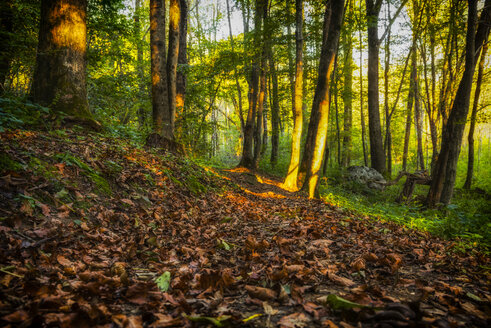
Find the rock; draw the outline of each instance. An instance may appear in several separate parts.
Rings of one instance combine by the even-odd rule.
[[[381,174],[377,171],[375,169],[364,166],[350,166],[348,170],[347,178],[351,181],[353,181],[359,184],[364,185],[371,189],[382,190],[384,189],[387,182]]]

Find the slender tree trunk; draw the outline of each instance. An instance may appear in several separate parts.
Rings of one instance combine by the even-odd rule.
[[[407,109],[406,120],[405,133],[403,153],[403,159],[402,170],[407,172],[407,163],[409,146],[411,129],[412,124],[412,111],[414,95],[413,80],[413,76],[414,72],[412,69],[411,76],[410,87],[408,95]],[[415,51],[415,49],[412,50]]]
[[[62,112],[83,118],[91,119],[92,115],[89,110],[87,98],[86,83],[86,24],[87,0],[42,0],[41,5],[41,18],[38,42],[38,49],[31,93],[32,100],[45,106],[50,106],[54,111]]]
[[[469,131],[468,136],[468,161],[466,179],[464,185],[464,189],[470,189],[472,184],[473,173],[474,165],[474,135],[476,122],[476,118],[478,110],[479,99],[480,95],[485,61],[488,45],[489,44],[485,43],[481,51],[481,57],[479,62],[479,66],[477,79],[475,92],[474,97]]]
[[[303,48],[304,44],[303,35],[303,0],[296,0],[296,30],[295,34],[296,42],[296,53],[295,76],[293,104],[294,124],[292,136],[291,153],[290,162],[284,184],[285,188],[292,190],[297,190],[298,188],[297,183],[300,160],[301,140],[303,124],[303,112],[302,108],[303,94],[303,89],[304,85],[303,80]]]
[[[249,105],[246,123],[244,133],[243,151],[241,160],[238,166],[254,169],[254,155],[253,151],[254,137],[254,129],[259,91],[259,66],[258,59],[260,56],[259,50],[261,41],[260,39],[261,23],[261,19],[262,13],[260,9],[262,6],[261,4],[263,0],[256,0],[256,7],[254,20],[255,24],[254,42],[254,46],[252,50],[254,53],[254,61],[250,70],[250,77],[248,81],[249,85],[249,90],[248,97]]]
[[[362,145],[363,151],[364,165],[368,167],[368,153],[366,145],[366,132],[365,117],[363,107],[364,107],[363,92],[363,46],[362,41],[361,24],[360,26],[359,32],[360,46],[360,55],[359,59],[360,65],[359,69],[360,81],[360,110],[361,130]]]
[[[378,36],[378,16],[381,8],[382,0],[366,0],[366,8],[368,24],[368,109],[369,131],[371,162],[372,167],[382,174],[385,173],[385,154],[383,148],[380,119],[379,104],[379,75],[378,71],[379,61],[379,46],[380,44]]]
[[[465,70],[459,85],[447,123],[444,128],[442,135],[442,141],[441,150],[436,165],[427,199],[427,203],[429,207],[433,207],[440,203],[445,205],[449,203],[452,197],[456,175],[457,163],[464,129],[469,107],[473,76],[475,68],[475,54],[481,47],[488,37],[491,24],[491,0],[486,0],[484,8],[481,15],[481,19],[476,34],[477,8],[477,0],[468,0],[468,17],[466,41],[465,62]]]
[[[352,52],[352,31],[348,24],[345,24],[346,28],[342,44],[344,56],[344,68],[343,73],[344,77],[343,92],[344,114],[343,125],[343,147],[342,166],[347,167],[350,165],[351,149],[352,108],[352,101],[353,97],[352,84],[353,67]],[[346,18],[349,23],[353,22],[353,6],[352,1],[350,1]]]
[[[262,137],[264,132],[263,119],[264,105],[265,101],[266,89],[266,50],[267,52],[266,32],[267,12],[268,8],[265,2],[261,1],[260,7],[255,9],[262,12],[261,18],[262,22],[262,29],[255,31],[260,34],[261,53],[260,56],[260,76],[259,81],[260,85],[257,108],[256,126],[254,140],[254,168],[257,168],[260,160],[260,156],[262,152]]]
[[[270,161],[273,168],[277,163],[278,158],[279,140],[279,127],[280,111],[279,98],[278,81],[278,77],[275,63],[273,50],[270,42],[268,47],[269,51],[269,60],[272,83],[272,96],[271,119],[272,127],[271,150],[271,156]]]
[[[239,75],[237,69],[237,67],[238,63],[234,63],[234,75],[235,81],[238,97],[238,103],[239,117],[241,125],[241,133],[243,136],[245,125],[244,118],[243,118],[242,95],[242,90],[240,86],[239,79]],[[232,53],[235,55],[235,51],[234,40],[232,30],[232,29],[229,0],[226,0],[227,12],[227,17],[229,29],[229,36],[231,47]],[[235,60],[235,56],[233,57]]]
[[[135,38],[137,50],[137,66],[139,95],[141,97],[145,97],[145,82],[143,60],[143,46],[141,32],[141,21],[140,16],[141,4],[141,0],[135,0],[135,12],[134,17],[135,27],[134,25],[135,33]],[[137,113],[140,131],[144,128],[146,119],[145,114],[144,108],[139,101]]]
[[[339,80],[338,71],[338,67],[337,63],[338,61],[338,57],[336,53],[333,71],[332,76],[333,82],[331,85],[332,90],[330,91],[333,93],[334,97],[335,120],[336,126],[336,131],[337,159],[337,163],[340,167],[342,162],[341,153],[341,139],[340,122],[339,118],[338,95],[338,78]]]
[[[12,55],[11,35],[13,34],[13,19],[12,0],[5,0],[0,3],[0,44],[2,45],[0,51],[0,95],[4,92],[6,78],[9,72]]]
[[[391,140],[390,119],[391,121],[389,106],[389,80],[390,58],[390,40],[391,34],[389,28],[385,42],[385,46],[384,81],[384,99],[385,121],[385,137],[384,150],[386,154],[386,161],[387,175],[390,179],[392,172],[392,155],[390,142]],[[390,15],[390,6],[388,6],[387,11],[387,21],[389,22],[391,18]]]
[[[180,32],[179,29],[181,14],[179,0],[170,0],[169,17],[169,41],[167,61],[168,87],[168,111],[164,117],[164,136],[170,139],[174,139],[175,122],[177,98],[177,69],[179,50],[179,36]]]
[[[313,198],[318,196],[318,184],[320,176],[320,171],[325,152],[328,122],[329,108],[329,94],[330,80],[334,64],[334,61],[338,46],[339,36],[343,18],[344,1],[328,1],[324,18],[323,41],[320,58],[318,79],[313,101],[311,115],[311,120],[315,120],[313,126],[313,147],[310,148],[311,153],[308,157],[306,176],[304,183],[303,190],[308,190],[309,198]]]
[[[176,81],[176,115],[181,118],[185,115],[184,111],[187,80],[187,72],[186,67],[188,63],[187,56],[187,31],[188,9],[187,0],[179,0],[180,13],[179,28],[179,40],[178,61],[178,65]]]
[[[169,111],[169,104],[166,65],[165,27],[165,2],[157,0],[150,0],[150,37],[151,59],[152,100],[153,114],[153,131],[161,136],[164,132],[164,126],[166,115]]]

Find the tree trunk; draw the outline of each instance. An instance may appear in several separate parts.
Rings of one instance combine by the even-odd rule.
[[[303,112],[302,108],[303,94],[303,48],[304,44],[303,35],[303,0],[296,0],[296,29],[295,33],[296,43],[295,84],[294,82],[293,103],[294,124],[292,138],[290,163],[288,168],[287,175],[284,182],[284,187],[289,190],[297,190],[298,188],[297,183],[300,160],[301,140],[303,125]]]
[[[350,26],[353,21],[353,5],[350,1],[348,12],[346,17],[348,24],[345,24],[346,28],[342,44],[344,56],[344,69],[343,74],[344,74],[343,97],[344,108],[343,131],[343,147],[342,166],[347,168],[350,164],[351,150],[351,139],[352,117],[352,101],[353,97],[352,84],[353,67],[352,52],[352,31]]]
[[[145,82],[143,60],[143,46],[141,32],[141,20],[140,16],[141,4],[141,0],[135,0],[135,4],[134,23],[135,21],[134,29],[137,52],[137,69],[138,79],[139,97],[145,97]],[[137,112],[140,131],[144,128],[146,119],[144,108],[139,101]]]
[[[268,7],[264,1],[261,0],[260,7],[255,9],[262,12],[261,18],[262,22],[262,29],[256,30],[256,32],[260,34],[259,38],[261,38],[259,42],[261,46],[260,63],[260,74],[259,81],[260,85],[259,92],[257,107],[257,112],[255,132],[254,141],[254,168],[257,168],[259,164],[262,146],[262,136],[264,131],[263,122],[263,116],[265,99],[266,91],[266,53],[267,49],[266,34],[266,27],[267,11]]]
[[[381,8],[382,0],[366,0],[366,9],[368,24],[368,109],[369,131],[371,162],[371,166],[379,172],[383,174],[385,171],[385,157],[382,140],[380,119],[379,104],[379,75],[378,71],[379,61],[379,46],[380,44],[378,36],[378,16]]]
[[[481,57],[479,62],[479,66],[477,79],[475,92],[474,97],[469,131],[468,136],[468,162],[466,178],[464,185],[464,189],[470,189],[472,184],[473,173],[474,163],[474,134],[476,122],[476,118],[478,110],[479,99],[480,95],[485,61],[488,45],[489,44],[485,43],[481,51]]]
[[[269,60],[270,68],[272,83],[272,95],[271,118],[272,129],[271,146],[271,156],[270,161],[273,168],[277,163],[278,158],[279,140],[279,121],[280,109],[279,100],[278,81],[278,77],[275,64],[274,55],[272,47],[270,42],[268,47],[269,51]]]
[[[384,80],[384,99],[385,121],[385,138],[384,149],[386,156],[386,161],[387,175],[390,179],[392,172],[392,166],[391,139],[390,121],[391,121],[389,106],[389,81],[390,59],[390,40],[391,34],[389,28],[385,44]],[[390,15],[390,6],[388,6],[387,11],[387,21],[389,22],[391,18]]]
[[[238,63],[234,63],[234,75],[235,81],[238,97],[238,103],[239,117],[241,125],[241,133],[243,136],[244,132],[245,124],[243,116],[242,97],[242,90],[240,86],[237,68]],[[234,40],[232,30],[231,18],[230,13],[230,9],[229,0],[226,0],[227,12],[227,17],[229,29],[229,36],[231,47],[232,52],[234,55],[234,60],[235,58],[235,51]]]
[[[187,71],[186,67],[188,63],[187,56],[187,23],[188,9],[187,0],[179,0],[180,11],[179,30],[179,40],[178,61],[178,65],[176,81],[176,115],[182,117],[184,114],[185,99],[187,80]]]
[[[45,106],[50,106],[53,110],[88,119],[92,117],[88,107],[86,84],[86,22],[87,0],[42,0],[41,5],[41,19],[38,43],[38,50],[31,94],[33,101]]]
[[[13,19],[12,0],[4,0],[0,5],[0,44],[2,45],[2,49],[0,51],[0,95],[5,91],[5,85],[6,78],[9,72],[12,55],[11,36],[13,33]]]
[[[164,133],[164,125],[166,116],[169,111],[167,75],[166,68],[165,24],[165,2],[157,0],[150,0],[150,37],[151,59],[152,98],[153,118],[153,127],[154,133],[161,135]]]
[[[362,41],[361,24],[360,26],[359,32],[360,48],[360,54],[359,61],[360,65],[359,69],[360,81],[360,109],[361,131],[362,145],[363,151],[364,165],[368,167],[368,153],[366,145],[366,134],[365,117],[363,109],[364,106],[363,93],[363,47]]]
[[[308,158],[306,176],[302,190],[308,190],[309,198],[313,198],[318,196],[318,184],[320,176],[320,171],[325,152],[328,122],[329,108],[329,94],[330,80],[334,64],[334,61],[337,50],[339,38],[343,17],[344,1],[328,1],[326,7],[324,19],[323,38],[323,42],[321,50],[321,55],[319,63],[319,74],[313,101],[311,115],[311,122],[313,119],[313,141]]]
[[[168,111],[164,117],[164,136],[170,139],[174,139],[175,122],[177,98],[177,67],[179,51],[179,36],[180,32],[179,30],[181,13],[180,9],[179,0],[170,0],[169,17],[169,42],[167,59],[168,91]]]
[[[468,17],[466,41],[465,62],[465,69],[457,91],[449,117],[442,133],[442,142],[441,149],[432,178],[432,183],[427,198],[427,203],[429,207],[433,207],[440,203],[445,205],[449,204],[452,197],[456,175],[457,163],[464,129],[469,107],[473,76],[475,68],[475,54],[487,39],[491,25],[491,0],[486,0],[485,7],[482,12],[477,34],[476,31],[477,9],[477,0],[468,0]]]
[[[402,170],[407,172],[407,164],[409,145],[412,122],[412,111],[414,95],[413,82],[413,75],[414,73],[412,69],[411,76],[410,87],[408,95],[407,110],[406,118],[405,133],[403,153],[403,158]],[[417,51],[414,48],[413,51]]]
[[[245,126],[242,156],[239,166],[251,169],[254,168],[254,155],[253,151],[254,139],[254,130],[259,89],[259,66],[258,59],[260,55],[259,51],[260,45],[261,18],[262,14],[261,10],[262,6],[261,4],[263,0],[256,0],[256,7],[254,19],[255,26],[254,41],[254,46],[252,50],[254,53],[252,66],[250,70],[250,77],[248,81],[249,87],[248,97],[249,107]],[[248,43],[246,39],[245,44]]]

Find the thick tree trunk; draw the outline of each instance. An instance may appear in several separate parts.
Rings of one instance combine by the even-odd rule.
[[[385,158],[381,130],[379,106],[379,74],[378,70],[379,62],[379,48],[380,42],[378,36],[378,17],[382,2],[381,0],[366,0],[366,8],[368,24],[368,109],[369,131],[371,162],[371,166],[379,172],[383,174],[385,171]]]
[[[187,80],[187,72],[186,67],[188,63],[187,56],[187,23],[188,9],[187,0],[179,0],[180,11],[179,30],[179,42],[178,61],[178,65],[176,81],[176,115],[181,117],[185,115],[184,111]]]
[[[292,136],[291,153],[290,162],[284,183],[284,187],[289,190],[297,190],[298,188],[297,183],[300,160],[301,140],[303,125],[303,112],[302,108],[303,94],[303,48],[304,44],[303,35],[303,0],[296,0],[296,33],[295,31],[296,44],[295,82],[293,96],[293,104],[294,124]]]
[[[170,139],[174,139],[175,122],[177,98],[177,65],[178,63],[180,31],[179,30],[181,14],[179,0],[170,0],[169,17],[169,41],[167,60],[168,98],[169,105],[168,106],[168,111],[164,117],[164,136]]]
[[[308,190],[309,198],[313,198],[318,196],[318,185],[322,163],[326,146],[326,142],[329,110],[329,94],[330,80],[334,64],[334,61],[337,50],[339,38],[343,17],[344,1],[328,1],[324,18],[323,41],[320,58],[318,79],[313,101],[311,115],[311,120],[314,120],[313,125],[313,141],[308,158],[306,176],[302,190]]]
[[[151,61],[152,98],[153,118],[153,132],[162,135],[164,132],[164,126],[166,115],[169,111],[168,88],[167,80],[166,63],[165,28],[165,2],[157,0],[150,0],[150,39]]]
[[[466,178],[464,185],[464,189],[470,189],[472,184],[473,173],[474,163],[474,135],[476,123],[476,118],[478,110],[479,99],[480,95],[485,61],[488,45],[489,44],[485,43],[482,49],[479,64],[478,74],[477,78],[476,87],[474,95],[473,105],[471,115],[470,126],[468,134],[468,162]]]
[[[84,118],[92,118],[88,106],[86,84],[86,22],[87,0],[43,0],[41,4],[41,19],[38,43],[38,50],[31,94],[33,101],[52,108],[53,110]]]
[[[442,142],[441,149],[432,178],[432,183],[427,198],[427,203],[429,207],[433,207],[440,203],[445,205],[449,203],[452,197],[456,175],[457,163],[464,129],[469,107],[473,75],[475,68],[475,54],[480,48],[487,38],[489,34],[489,30],[491,26],[491,0],[486,0],[479,24],[478,32],[476,35],[477,5],[477,0],[468,0],[468,17],[466,41],[465,62],[465,70],[459,85],[451,111],[442,134]],[[483,34],[480,30],[484,30]]]

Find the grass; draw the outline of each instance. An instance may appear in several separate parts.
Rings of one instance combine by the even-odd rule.
[[[487,249],[491,248],[491,210],[488,195],[457,189],[454,194],[453,203],[445,208],[437,209],[425,209],[420,202],[428,191],[427,186],[417,186],[412,202],[408,204],[400,204],[395,201],[402,189],[403,181],[396,185],[392,186],[381,192],[370,191],[363,187],[345,181],[340,173],[331,171],[329,177],[323,179],[320,188],[321,198],[334,205],[361,216],[368,216],[383,221],[394,222],[415,229],[428,232],[441,237],[455,240],[458,248],[470,248],[478,246]]]

